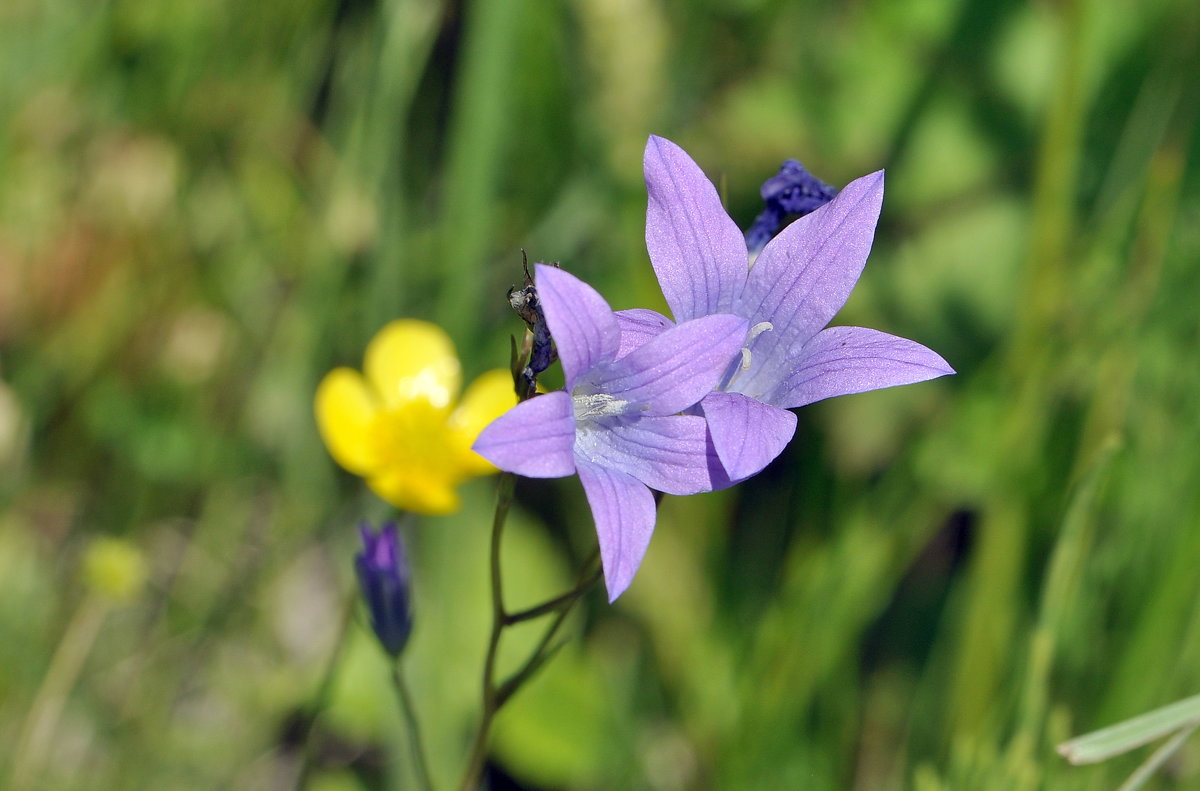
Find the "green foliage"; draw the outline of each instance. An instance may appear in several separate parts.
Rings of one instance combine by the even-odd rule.
[[[834,184],[886,166],[885,212],[862,284],[838,320],[909,336],[943,353],[960,375],[904,389],[843,398],[801,409],[797,441],[764,475],[726,493],[663,501],[657,534],[636,583],[614,608],[590,595],[559,656],[500,714],[492,757],[530,787],[584,789],[1113,789],[1147,757],[1145,751],[1084,768],[1067,765],[1054,745],[1200,692],[1200,375],[1195,285],[1200,257],[1199,13],[1192,2],[810,3],[577,0],[564,4],[382,0],[8,1],[0,15],[0,710],[0,787],[149,790],[271,787],[298,767],[301,733],[352,588],[353,524],[388,512],[328,459],[312,424],[311,394],[325,370],[360,360],[364,344],[385,321],[401,314],[440,321],[456,340],[468,378],[507,361],[509,337],[522,331],[503,298],[522,260],[559,260],[624,308],[658,301],[642,240],[641,145],[651,131],[679,140],[718,182],[734,215],[747,223],[758,209],[757,186],[790,156]],[[465,487],[462,513],[417,524],[413,535],[416,632],[404,661],[440,787],[457,778],[475,719],[487,625],[487,534],[494,487],[485,479]],[[356,618],[327,712],[315,722],[311,789],[409,787],[404,737],[382,660]],[[577,482],[522,482],[505,546],[512,607],[562,591],[595,542]],[[145,556],[150,581],[133,604],[97,605],[82,577],[86,546],[116,536]],[[1141,787],[1183,787],[1200,775],[1193,739]],[[517,666],[540,630],[517,628],[503,647],[501,670]]]

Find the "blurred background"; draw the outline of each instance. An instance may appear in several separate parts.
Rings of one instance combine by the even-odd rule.
[[[595,285],[615,308],[663,306],[645,252],[641,151],[650,132],[679,141],[716,182],[743,228],[761,208],[757,187],[791,156],[834,185],[886,167],[884,214],[862,282],[835,323],[872,326],[936,348],[959,376],[804,407],[796,440],[764,474],[728,492],[664,500],[654,541],[634,586],[612,607],[596,592],[570,622],[571,642],[498,719],[489,775],[494,789],[1114,789],[1144,755],[1071,768],[1052,749],[1060,741],[1200,691],[1200,317],[1199,6],[1187,0],[861,0],[836,4],[774,0],[260,0],[4,0],[0,13],[0,787],[50,789],[288,789],[352,588],[356,521],[395,515],[329,459],[313,426],[312,392],[332,366],[359,366],[366,341],[392,317],[436,320],[456,340],[467,378],[508,363],[509,337],[523,330],[504,299],[522,260],[555,260]],[[478,712],[479,675],[489,620],[486,558],[494,478],[467,484],[461,513],[412,523],[417,626],[405,659],[439,788],[456,782]],[[314,735],[310,788],[331,791],[414,787],[384,660],[357,612]],[[511,605],[530,604],[567,586],[596,540],[577,479],[521,483],[505,547]],[[1200,777],[1200,745],[1189,743],[1147,788],[1187,787]],[[507,641],[505,663],[518,660],[537,629]]]

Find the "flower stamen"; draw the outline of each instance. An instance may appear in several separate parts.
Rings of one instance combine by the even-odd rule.
[[[750,348],[757,337],[765,332],[773,330],[772,322],[764,321],[752,326],[748,331],[746,345],[741,348],[741,363],[727,380],[718,389],[727,390],[734,382],[742,372],[749,370],[752,364],[752,353]]]

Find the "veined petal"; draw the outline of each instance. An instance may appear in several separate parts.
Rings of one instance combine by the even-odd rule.
[[[607,590],[610,603],[622,594],[630,584],[643,559],[654,529],[656,518],[656,509],[653,496],[648,488],[627,474],[598,465],[581,461],[578,465],[578,472],[594,518]]]
[[[319,384],[314,400],[314,411],[319,431],[331,455],[346,470],[359,475],[365,475],[377,470],[384,461],[376,451],[378,445],[373,439],[373,428],[380,408],[377,396],[362,375],[352,369],[340,367],[327,374]]]
[[[855,327],[831,327],[822,331],[795,353],[798,364],[778,390],[767,398],[769,402],[785,408],[798,407],[830,397],[919,382],[955,373],[940,355],[916,342],[871,329]]]
[[[395,408],[415,399],[424,399],[437,408],[448,410],[458,394],[461,384],[461,369],[452,341],[442,329],[431,323],[414,319],[399,319],[386,324],[369,343],[365,353],[364,373],[376,390],[384,405]]]
[[[571,398],[565,391],[556,391],[522,402],[495,420],[480,433],[472,449],[501,469],[528,477],[547,478],[568,476],[576,470],[572,450],[575,440],[575,423]]]
[[[770,321],[772,330],[763,334],[754,347],[754,375],[766,368],[777,369],[782,363],[779,354],[807,341],[827,324],[844,304],[860,275],[870,250],[883,198],[884,174],[879,171],[851,182],[832,201],[792,223],[765,247],[757,259],[735,312],[750,319],[752,324]]]
[[[648,309],[636,308],[614,312],[621,332],[620,345],[615,359],[620,359],[675,324],[670,319],[655,311]]]
[[[720,461],[709,453],[706,424],[703,418],[695,415],[674,415],[656,417],[624,418],[610,418],[598,424],[580,423],[575,446],[576,461],[590,462],[628,474],[650,487],[670,494],[683,495],[713,490],[713,469]]]
[[[679,412],[696,403],[715,387],[745,342],[748,325],[745,319],[729,314],[717,314],[696,319],[671,327],[619,360],[599,368],[589,383],[600,391],[634,405],[646,415],[669,415]]]
[[[714,392],[705,397],[700,405],[708,426],[710,436],[721,463],[729,479],[736,482],[756,474],[777,457],[794,435],[797,419],[793,413],[738,393]]]
[[[467,387],[460,404],[450,416],[447,426],[462,450],[459,462],[466,474],[480,475],[495,471],[496,467],[470,448],[485,427],[517,404],[511,372],[501,369],[493,369],[482,374]]]
[[[709,314],[730,312],[747,281],[748,254],[742,233],[724,209],[714,186],[695,162],[676,144],[661,137],[650,136],[644,153],[644,172],[648,195],[646,230],[647,249],[660,286],[676,320],[680,322]]]
[[[577,378],[597,364],[615,359],[620,344],[620,329],[608,303],[592,287],[570,274],[557,268],[536,263],[536,284],[540,301],[563,368],[567,391],[571,391]]]

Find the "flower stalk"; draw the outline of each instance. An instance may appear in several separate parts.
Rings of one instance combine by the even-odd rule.
[[[481,719],[459,791],[474,791],[485,763],[491,727],[500,709],[564,644],[554,640],[573,607],[601,578],[598,551],[586,562],[576,584],[569,590],[538,605],[510,614],[504,606],[500,553],[502,534],[513,496],[515,476],[506,472],[499,479],[497,505],[493,525],[490,559],[493,620],[482,680],[482,708]],[[513,674],[499,684],[496,680],[496,665],[501,637],[506,627],[525,622],[551,613],[556,615],[527,659]]]
[[[516,475],[507,471],[499,477],[497,488],[497,502],[491,534],[489,567],[493,619],[481,682],[482,708],[480,721],[460,786],[460,791],[475,791],[486,761],[490,732],[495,718],[502,707],[561,647],[562,642],[551,645],[575,603],[600,579],[599,550],[586,562],[578,580],[571,589],[542,603],[510,614],[504,605],[501,554],[503,532],[514,495]],[[500,643],[505,628],[550,614],[557,613],[533,651],[520,668],[502,682],[496,682],[496,667]],[[526,373],[534,337],[527,332],[521,350],[513,345],[512,368],[519,401],[525,402],[534,394],[535,382]]]
[[[488,740],[492,723],[501,705],[494,680],[496,663],[501,635],[505,625],[505,612],[503,602],[500,550],[503,531],[514,492],[515,476],[509,472],[500,476],[498,484],[497,505],[493,522],[490,556],[490,579],[492,599],[493,619],[482,679],[482,707],[481,718],[466,769],[460,787],[461,791],[472,791],[476,786],[486,758]]]
[[[63,710],[111,608],[111,603],[104,596],[94,593],[85,598],[74,613],[59,642],[18,737],[8,788],[21,791],[35,787],[36,777],[44,765],[53,745],[53,741]]]
[[[408,734],[410,750],[418,780],[423,791],[433,791],[434,788],[429,771],[417,716],[412,696],[404,679],[398,658],[392,665],[391,677],[405,720]]]
[[[575,587],[541,604],[517,612],[505,614],[505,625],[509,626],[535,619],[543,615],[553,612],[567,610],[580,597],[599,581],[602,572],[598,562],[599,556],[598,549],[584,565],[585,572]]]

